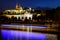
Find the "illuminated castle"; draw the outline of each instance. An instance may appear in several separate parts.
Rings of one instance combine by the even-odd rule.
[[[13,13],[17,13],[15,14],[20,13],[24,13],[26,11],[22,9],[24,8],[20,7],[17,3],[16,5],[16,8],[15,9],[7,10],[3,11],[8,14],[8,12],[12,14]]]
[[[31,18],[32,21],[32,15],[34,14],[32,14],[26,10],[23,10],[23,9],[20,5],[16,4],[16,8],[15,9],[7,10],[4,11],[4,15],[10,18],[13,17],[11,16],[17,17],[17,20],[19,16],[21,20],[23,16],[24,20],[27,16],[27,19]],[[30,9],[31,11],[31,8]]]

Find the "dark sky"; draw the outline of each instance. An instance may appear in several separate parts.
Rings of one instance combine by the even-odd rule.
[[[46,7],[55,8],[59,6],[60,6],[60,0],[0,0],[0,9],[1,9],[14,8],[16,4],[17,3],[18,3],[23,7],[40,7],[38,6],[42,7]]]

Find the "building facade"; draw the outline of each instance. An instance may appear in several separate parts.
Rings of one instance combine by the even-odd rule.
[[[26,10],[23,10],[23,8],[17,4],[16,7],[16,9],[6,10],[2,13],[4,13],[4,16],[6,16],[10,18],[13,16],[17,18],[18,20],[19,16],[21,20],[23,16],[24,20],[27,16],[27,19],[31,18],[32,21],[32,18],[33,14],[32,14]],[[29,8],[30,12],[31,10],[30,9],[32,8]]]

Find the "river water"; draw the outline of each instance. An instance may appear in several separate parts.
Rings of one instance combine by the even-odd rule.
[[[31,31],[32,32],[26,31],[22,31],[10,30],[5,30],[3,29],[1,33],[2,33],[2,36],[3,40],[57,40],[57,35],[52,34],[40,33],[33,32]],[[18,27],[16,26],[20,27],[23,25],[7,25],[3,24],[2,26],[9,26]],[[41,26],[32,26],[33,28],[45,28],[47,27]],[[25,25],[24,26],[25,28],[29,27],[30,29],[31,26]]]

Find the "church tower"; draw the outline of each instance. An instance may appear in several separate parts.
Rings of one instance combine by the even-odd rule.
[[[21,8],[20,7],[19,4],[16,4],[16,8],[17,10]]]
[[[21,10],[22,8],[22,6],[21,8],[19,4],[16,4],[16,10]]]

